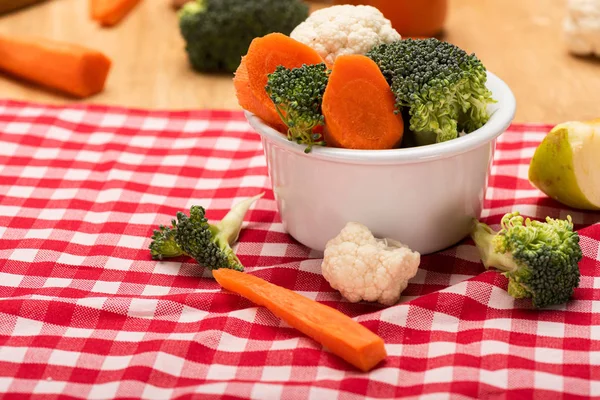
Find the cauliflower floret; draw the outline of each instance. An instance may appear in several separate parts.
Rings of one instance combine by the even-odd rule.
[[[339,290],[343,297],[352,302],[358,302],[362,300],[372,302],[376,301],[387,306],[397,303],[403,290],[407,287],[409,281],[417,272],[420,261],[420,254],[413,251],[401,243],[388,239],[377,239],[366,226],[355,222],[349,222],[338,235],[327,243],[324,253],[324,259],[322,265],[322,272],[324,277],[334,289]]]
[[[390,43],[400,40],[401,36],[392,26],[390,21],[375,7],[363,5],[338,5],[321,9],[314,12],[291,32],[290,37],[311,47],[318,52],[328,65],[332,65],[338,55],[351,54],[365,54],[375,46],[384,43]]]
[[[567,16],[564,22],[564,27],[565,39],[570,52],[577,55],[593,55],[600,56],[600,0],[569,0],[567,4]]]

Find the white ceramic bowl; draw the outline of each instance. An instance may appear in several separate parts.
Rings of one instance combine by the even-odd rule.
[[[328,240],[336,236],[347,222],[354,221],[364,224],[377,236],[391,238],[402,242],[422,254],[439,251],[455,244],[468,235],[472,218],[480,216],[496,140],[508,127],[514,118],[516,103],[510,88],[492,73],[488,73],[488,86],[497,102],[490,107],[491,118],[483,127],[469,134],[447,142],[420,147],[388,150],[355,150],[320,147],[314,147],[311,153],[305,154],[304,147],[288,140],[283,134],[265,125],[259,118],[248,112],[246,116],[250,124],[261,136],[272,186],[285,230],[299,242],[315,250],[323,251]]]

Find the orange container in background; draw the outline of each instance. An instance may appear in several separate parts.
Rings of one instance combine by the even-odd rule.
[[[394,28],[404,37],[430,37],[439,34],[443,29],[447,14],[448,4],[448,0],[333,0],[333,4],[350,4],[357,5],[361,4],[368,5],[378,8],[391,22]]]

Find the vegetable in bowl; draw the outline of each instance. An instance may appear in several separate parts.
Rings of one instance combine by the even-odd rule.
[[[417,145],[441,142],[457,138],[460,132],[470,133],[480,128],[489,120],[488,105],[494,102],[490,91],[486,86],[486,69],[482,62],[473,54],[468,54],[457,46],[434,38],[427,39],[407,39],[377,46],[366,54],[378,64],[391,87],[397,101],[397,112],[404,112],[405,118],[409,119],[409,130],[414,136],[414,141]]]
[[[455,45],[434,39],[407,39],[374,46],[366,55],[354,54],[338,55],[333,65],[328,65],[313,48],[280,33],[273,33],[253,40],[236,73],[234,84],[239,104],[293,141],[306,146],[306,153],[315,145],[357,150],[385,150],[420,146],[445,142],[476,131],[489,121],[491,107],[496,101],[487,85],[487,69],[474,54],[469,54]],[[284,109],[302,109],[303,119],[309,115],[312,122],[300,128]],[[361,57],[370,61],[376,68],[366,68],[367,64]],[[320,129],[313,129],[322,124],[322,139]],[[346,68],[350,62],[355,66]]]
[[[268,75],[268,82],[265,90],[273,102],[278,113],[282,120],[288,128],[287,134],[288,140],[307,145],[305,152],[310,152],[313,145],[325,145],[322,136],[318,131],[324,124],[324,117],[321,109],[324,93],[328,83],[329,71],[324,63],[312,65],[304,65],[298,68],[288,69],[279,65],[275,71]]]
[[[306,20],[301,23],[290,33],[290,37],[315,49],[329,66],[333,65],[337,57],[341,55],[356,54],[363,55],[372,48],[378,45],[386,43],[392,43],[401,39],[401,35],[393,28],[391,23],[378,8],[367,5],[355,5],[345,4],[343,5],[335,5],[314,11]]]

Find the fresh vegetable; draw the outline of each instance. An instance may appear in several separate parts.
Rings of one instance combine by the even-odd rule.
[[[180,9],[184,5],[191,0],[171,0],[171,4],[172,8],[176,10]]]
[[[332,66],[338,56],[345,54],[364,54],[377,45],[394,42],[401,39],[400,35],[393,29],[389,20],[384,17],[380,10],[374,7],[365,5],[336,5],[314,11],[305,21],[301,23],[291,32],[290,37],[314,48],[329,66]]]
[[[399,301],[401,294],[408,285],[408,281],[416,275],[420,262],[420,254],[410,249],[401,243],[390,239],[377,239],[366,226],[356,222],[349,222],[336,237],[330,240],[326,245],[322,267],[322,272],[324,277],[334,289],[338,290],[344,298],[351,302],[367,301],[380,303],[387,306],[391,306]]]
[[[205,214],[205,209],[200,206],[191,206],[189,217],[182,212],[177,213],[170,226],[161,226],[153,232],[152,241],[149,247],[152,258],[157,260],[184,255],[194,258],[200,265],[210,269],[228,268],[243,271],[243,266],[231,247],[237,241],[245,215],[253,203],[264,195],[263,193],[236,204],[218,224],[209,224]]]
[[[578,264],[582,257],[578,233],[573,231],[573,224],[570,216],[565,220],[546,218],[546,222],[525,219],[517,212],[505,214],[501,221],[501,230],[497,232],[487,225],[475,220],[471,235],[479,251],[483,263],[487,270],[491,267],[501,271],[509,279],[508,294],[516,298],[531,298],[533,306],[539,308],[566,303],[571,297],[580,280],[580,272]]]
[[[77,45],[35,37],[23,37],[0,35],[0,70],[19,78],[81,98],[88,97],[103,91],[111,65],[111,60],[101,52]]]
[[[287,127],[283,122],[280,116],[276,113],[272,113],[270,109],[257,98],[252,91],[250,84],[246,63],[246,57],[243,56],[240,65],[234,75],[233,82],[236,95],[239,105],[244,109],[260,117],[264,123],[281,132],[287,131]],[[269,107],[273,105],[270,103]]]
[[[242,56],[246,53],[251,42],[254,38],[263,36],[273,32],[278,32],[287,35],[301,22],[308,16],[308,6],[301,0],[192,0],[184,5],[179,12],[179,23],[180,31],[186,43],[186,50],[190,63],[195,70],[202,72],[221,72],[232,73],[238,68]]]
[[[118,24],[139,4],[140,0],[90,0],[89,2],[91,18],[103,26],[110,27]]]
[[[576,55],[585,56],[595,56],[600,57],[600,2],[597,0],[568,0],[566,3],[566,15],[563,25],[565,43],[569,52]]]
[[[404,116],[408,119],[411,133],[415,135],[414,142],[420,145],[457,139],[459,132],[470,133],[484,125],[489,119],[488,105],[494,102],[492,95],[485,85],[487,80],[486,69],[482,63],[474,54],[470,55],[455,45],[432,38],[428,39],[407,39],[388,44],[379,45],[366,54],[379,65],[396,97],[397,112],[404,112]]]
[[[339,147],[351,149],[390,149],[399,145],[403,137],[404,127],[402,116],[394,112],[394,96],[390,88],[375,62],[363,55],[344,55],[338,57],[333,67],[323,99],[322,110],[326,124],[324,132],[326,142],[328,146]]]
[[[446,19],[448,7],[448,0],[429,0],[425,1],[405,0],[358,0],[363,4],[368,4],[380,10],[386,17],[390,19],[392,26],[402,35],[408,37],[431,37],[441,32]],[[347,2],[344,0],[333,0],[334,4]]]
[[[230,270],[219,269],[213,272],[213,276],[222,287],[238,294],[257,304],[265,307],[288,324],[321,344],[339,357],[363,371],[369,371],[387,357],[384,341],[373,332],[344,314],[332,308],[305,297],[291,290],[270,283],[252,275]]]
[[[255,114],[264,121],[274,121],[283,122],[273,102],[266,91],[266,86],[268,83],[268,75],[274,72],[280,66],[290,69],[301,67],[303,64],[310,65],[323,63],[322,58],[311,48],[280,33],[273,33],[254,39],[250,45],[247,54],[244,58],[244,62],[246,66],[250,88],[257,101],[265,107],[260,111],[265,114]],[[240,102],[245,98],[241,97]]]
[[[2,14],[14,11],[23,8],[45,1],[46,0],[0,0],[0,14]]]
[[[330,72],[324,63],[319,64],[307,65],[297,68],[288,69],[279,65],[275,71],[268,75],[268,82],[265,90],[273,102],[278,113],[288,128],[287,132],[288,140],[307,145],[305,152],[309,153],[314,145],[325,145],[320,133],[315,133],[315,128],[324,125],[324,119],[321,108],[324,94]]]
[[[550,197],[570,207],[588,210],[600,210],[600,119],[584,122],[572,121],[557,125],[548,134],[537,148],[530,163],[529,174],[529,179],[533,185]]]

